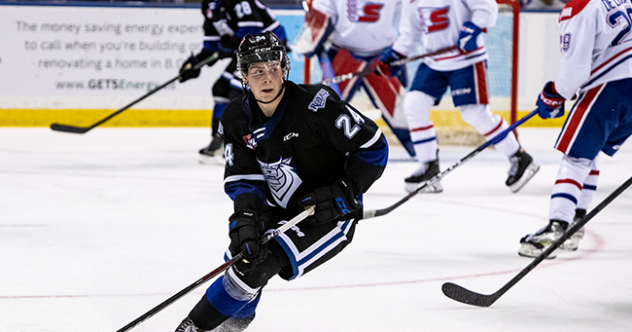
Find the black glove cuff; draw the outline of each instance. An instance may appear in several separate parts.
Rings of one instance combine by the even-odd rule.
[[[240,44],[242,39],[240,38],[235,35],[223,35],[225,36],[221,36],[220,42],[222,47],[230,49],[234,49],[233,50],[238,48]]]

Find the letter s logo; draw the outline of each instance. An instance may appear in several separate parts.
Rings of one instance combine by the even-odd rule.
[[[355,0],[347,0],[347,11],[349,20],[352,22],[373,23],[378,21],[380,18],[380,12],[385,4],[373,3],[369,1]]]
[[[421,16],[421,20],[426,29],[427,33],[437,32],[448,28],[450,23],[448,15],[450,8],[451,7],[447,6],[442,8],[420,8]]]
[[[359,17],[359,22],[366,22],[371,23],[376,22],[379,20],[380,16],[380,11],[384,5],[380,4],[372,4],[370,3],[365,5],[364,10],[364,16]]]

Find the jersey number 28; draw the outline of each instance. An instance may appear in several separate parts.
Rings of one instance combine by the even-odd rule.
[[[237,3],[234,8],[235,12],[239,19],[240,19],[247,15],[251,15],[253,13],[250,4],[246,1],[242,1],[241,3]]]

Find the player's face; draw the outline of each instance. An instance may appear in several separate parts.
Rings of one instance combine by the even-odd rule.
[[[267,62],[258,62],[254,63],[249,66],[247,75],[243,78],[245,83],[249,84],[250,88],[256,99],[265,102],[273,100],[281,90],[285,73],[278,61],[269,61]]]

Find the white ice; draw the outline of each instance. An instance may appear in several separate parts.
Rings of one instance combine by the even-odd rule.
[[[386,216],[360,221],[353,243],[338,256],[316,270],[290,283],[275,277],[265,289],[256,319],[247,331],[575,331],[632,331],[632,189],[625,192],[591,221],[577,252],[561,252],[557,258],[540,264],[489,308],[471,307],[444,297],[440,286],[448,280],[480,293],[493,293],[531,262],[517,255],[519,238],[547,224],[549,196],[562,154],[552,148],[558,129],[520,129],[520,141],[543,168],[517,195],[504,186],[509,163],[498,151],[487,150],[444,177],[442,194],[419,195]],[[197,150],[208,143],[209,128],[129,129],[97,128],[83,135],[59,133],[45,128],[0,128],[0,332],[99,332],[116,331],[223,263],[222,255],[228,243],[227,220],[233,205],[222,190],[222,166],[197,164]],[[392,147],[390,162],[382,178],[371,188],[365,199],[367,209],[385,208],[404,196],[402,179],[416,168],[400,148]],[[614,157],[600,156],[601,176],[593,207],[632,175],[632,143],[628,143]],[[131,331],[173,331],[211,283],[206,283]],[[474,147],[442,147],[440,155],[442,170],[466,155]]]

